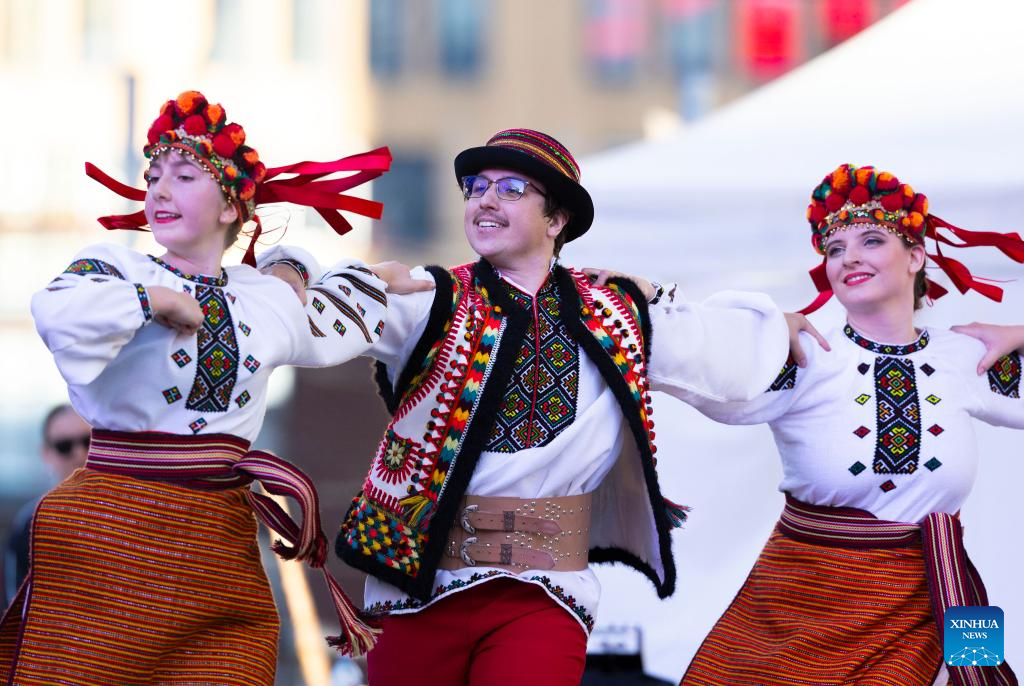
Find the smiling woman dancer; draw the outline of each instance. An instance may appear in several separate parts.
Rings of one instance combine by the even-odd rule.
[[[85,248],[31,303],[36,325],[66,381],[74,408],[95,428],[87,464],[42,500],[33,522],[30,573],[0,625],[0,684],[178,684],[271,685],[274,679],[279,621],[257,548],[255,515],[286,540],[274,546],[280,554],[323,569],[342,620],[341,649],[364,651],[373,640],[324,566],[327,550],[313,484],[297,468],[268,453],[248,450],[264,419],[269,372],[280,365],[324,366],[341,363],[365,351],[380,337],[386,312],[385,283],[355,260],[339,263],[309,288],[324,295],[305,308],[284,283],[245,265],[222,267],[223,253],[236,239],[243,222],[255,219],[258,236],[257,204],[284,199],[316,208],[341,233],[348,227],[338,208],[379,217],[380,205],[339,193],[386,171],[391,158],[385,149],[332,162],[266,169],[238,124],[227,124],[223,108],[192,90],[164,104],[147,137],[147,191],[135,191],[88,165],[88,174],[127,198],[146,201],[143,213],[100,218],[106,228],[139,228],[148,223],[165,252],[158,258],[106,243]],[[303,519],[298,526],[274,502],[247,487],[258,480],[269,492],[298,499]],[[321,178],[339,170],[359,172],[342,180]],[[282,173],[294,175],[284,181],[270,181]],[[252,264],[252,244],[244,261]]]
[[[961,334],[934,328],[915,328],[913,316],[926,292],[937,298],[945,291],[924,277],[925,257],[932,257],[962,293],[971,288],[999,300],[1001,290],[976,280],[963,265],[942,255],[940,245],[997,247],[1017,262],[1024,262],[1024,244],[1017,235],[965,231],[929,214],[927,199],[888,173],[844,164],[816,187],[809,210],[813,244],[825,261],[812,272],[821,294],[810,311],[834,294],[846,310],[846,323],[825,334],[833,352],[809,344],[806,369],[789,363],[766,393],[751,402],[717,404],[697,396],[690,402],[711,418],[728,424],[770,424],[783,464],[786,506],[778,524],[739,593],[703,643],[682,680],[682,684],[874,684],[927,685],[933,683],[943,659],[941,644],[943,610],[949,606],[989,604],[979,577],[966,557],[958,514],[971,489],[979,465],[972,420],[1024,429],[1024,403],[1020,396],[1024,327],[954,326]],[[1017,684],[1005,661],[998,667],[948,667],[955,685]],[[978,363],[983,356],[997,361],[985,375]],[[925,238],[936,241],[935,254],[926,254]],[[962,241],[955,244],[943,230]]]

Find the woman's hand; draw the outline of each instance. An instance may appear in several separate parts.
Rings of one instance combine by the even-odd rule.
[[[805,315],[797,313],[784,313],[789,330],[790,354],[798,367],[803,368],[807,363],[807,358],[800,344],[799,337],[800,332],[807,332],[818,342],[822,349],[830,352],[831,349],[827,341],[809,321]]]
[[[1024,351],[1024,325],[1006,326],[974,322],[967,325],[952,326],[951,330],[977,339],[985,345],[986,350],[978,364],[977,369],[978,375],[985,374],[997,360],[1015,351]]]
[[[434,290],[435,286],[434,281],[413,278],[410,269],[407,265],[394,261],[387,261],[372,265],[368,268],[379,278],[387,283],[387,292],[396,295],[402,295],[417,292]]]
[[[586,268],[582,270],[591,280],[595,286],[602,287],[606,285],[609,279],[618,278],[629,280],[639,287],[648,303],[656,296],[656,289],[649,280],[606,269]]]
[[[195,334],[204,321],[204,313],[195,298],[190,295],[160,286],[149,286],[147,291],[154,320],[159,324],[166,326],[186,335],[191,335]]]

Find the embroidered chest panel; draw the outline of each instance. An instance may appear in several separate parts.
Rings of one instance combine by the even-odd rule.
[[[560,317],[558,293],[554,283],[550,280],[537,294],[536,310],[531,298],[514,288],[509,287],[509,294],[515,302],[531,313],[531,322],[515,360],[514,370],[499,410],[494,421],[485,450],[503,453],[514,453],[524,449],[546,445],[574,421],[579,387],[579,347],[569,334]]]
[[[194,381],[185,408],[202,412],[226,412],[230,407],[231,395],[237,379],[240,356],[234,326],[223,289],[196,283],[195,296],[204,314],[203,323],[197,333],[197,363]]]

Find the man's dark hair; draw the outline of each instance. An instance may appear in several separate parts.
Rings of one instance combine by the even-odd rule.
[[[554,194],[549,192],[545,197],[543,212],[544,216],[548,219],[552,219],[560,212],[566,216],[566,222],[559,234],[555,237],[554,250],[554,256],[558,257],[562,248],[566,241],[566,233],[569,221],[571,221],[572,215],[570,211],[562,205],[558,198]]]

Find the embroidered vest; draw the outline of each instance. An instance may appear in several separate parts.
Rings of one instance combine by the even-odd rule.
[[[533,316],[511,300],[507,287],[490,264],[483,260],[449,270],[429,266],[437,285],[425,332],[392,385],[383,366],[378,364],[377,381],[393,418],[378,448],[361,492],[354,498],[336,541],[336,553],[347,563],[392,584],[415,598],[428,599],[446,538],[481,452],[511,445],[495,434],[496,422],[516,385],[516,369]],[[550,308],[560,319],[559,333],[567,334],[594,363],[618,400],[634,441],[626,441],[616,463],[595,493],[590,556],[591,562],[623,562],[646,574],[663,598],[674,591],[675,573],[668,533],[686,517],[682,509],[662,498],[656,477],[649,386],[646,374],[650,332],[646,301],[634,283],[621,279],[598,289],[583,273],[556,265],[551,276],[559,301]]]

